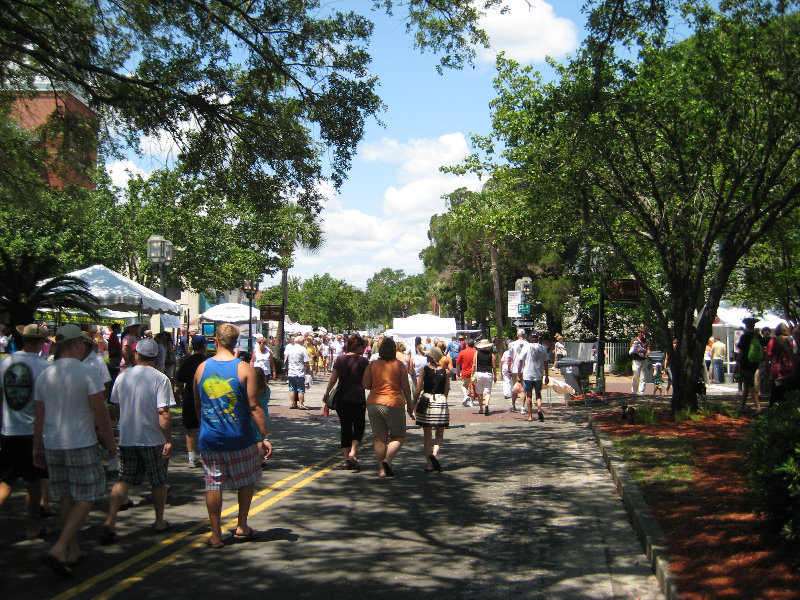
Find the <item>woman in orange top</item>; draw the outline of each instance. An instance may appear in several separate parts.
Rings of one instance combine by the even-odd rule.
[[[452,359],[447,352],[447,347],[444,341],[439,340],[436,344],[436,346],[442,353],[442,357],[438,364],[445,368],[448,374],[449,375],[453,373],[455,366]]]
[[[403,407],[405,403],[407,413],[413,418],[413,407],[406,366],[396,358],[397,347],[392,338],[384,338],[380,344],[377,360],[370,362],[364,374],[362,383],[364,388],[371,390],[367,399],[367,411],[374,438],[374,451],[379,467],[379,477],[383,478],[395,476],[390,464],[405,440],[406,421]]]

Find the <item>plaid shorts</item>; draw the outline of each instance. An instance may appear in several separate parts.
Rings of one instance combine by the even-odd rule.
[[[119,481],[133,485],[137,485],[142,483],[146,474],[151,486],[159,486],[167,484],[167,461],[162,457],[163,445],[156,446],[128,446],[120,447],[120,454],[121,464]]]
[[[222,489],[237,489],[254,483],[262,477],[261,465],[263,458],[260,444],[255,444],[241,450],[219,452],[207,450],[201,450],[201,456],[205,474],[206,491],[216,491]]]
[[[49,477],[49,489],[51,497],[55,500],[70,498],[74,501],[92,502],[104,496],[105,490],[105,474],[103,469],[101,451],[99,445],[93,445],[88,447],[64,450],[45,450],[45,454]]]

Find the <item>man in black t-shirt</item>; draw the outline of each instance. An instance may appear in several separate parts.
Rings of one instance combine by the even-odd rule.
[[[186,441],[188,453],[188,468],[196,468],[202,465],[197,454],[198,437],[200,425],[199,416],[196,411],[193,388],[193,383],[196,370],[207,358],[207,341],[204,335],[195,335],[191,337],[192,354],[184,358],[175,376],[178,390],[181,396],[182,408],[182,422],[186,432]]]

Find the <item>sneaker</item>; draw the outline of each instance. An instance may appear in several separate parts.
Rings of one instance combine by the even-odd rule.
[[[467,406],[469,407],[473,407],[474,406],[474,402],[470,399],[469,398]]]
[[[462,402],[462,406],[467,406],[469,405],[467,404],[471,402],[470,401],[469,397],[465,397],[463,401]]]
[[[513,413],[517,412],[517,411],[516,407],[512,404],[510,404],[509,407],[509,412]]]
[[[540,422],[543,422],[545,419],[542,411],[540,409],[538,412],[538,418]]]
[[[199,459],[195,459],[193,460],[189,460],[188,463],[188,467],[191,469],[197,468],[201,467],[202,463]]]
[[[489,408],[488,406],[484,406],[485,410],[484,412],[485,416],[489,416]]]

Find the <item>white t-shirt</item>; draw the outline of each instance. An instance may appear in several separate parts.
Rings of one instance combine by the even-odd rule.
[[[119,446],[157,446],[165,443],[165,438],[159,423],[158,409],[175,405],[169,379],[165,374],[150,366],[137,365],[121,373],[115,381],[110,401],[119,405],[120,416],[119,421],[120,434]]]
[[[83,362],[92,369],[93,374],[101,385],[105,386],[105,384],[112,381],[112,379],[105,360],[96,352],[92,350],[84,360]]]
[[[518,361],[523,361],[523,380],[529,380],[538,381],[543,380],[545,362],[547,362],[547,351],[540,343],[528,343],[523,348],[518,358]]]
[[[343,344],[337,340],[334,340],[330,346],[331,356],[332,360],[334,360],[343,353]]]
[[[509,369],[508,360],[511,355],[510,350],[506,349],[502,355],[500,360],[501,364],[501,374],[506,375],[510,373]]]
[[[74,358],[63,358],[54,361],[52,365],[44,370],[36,382],[35,393],[35,401],[43,403],[45,410],[43,433],[44,447],[49,450],[61,450],[83,448],[95,445],[97,441],[94,415],[88,397],[103,391],[103,385],[99,383],[91,368],[84,363]]]
[[[419,374],[422,370],[428,363],[426,355],[422,354],[415,354],[413,357],[414,374],[415,380],[418,378]]]
[[[38,378],[45,369],[50,366],[49,362],[35,353],[19,351],[0,360],[0,387],[3,391],[2,416],[2,436],[28,436],[33,434],[33,428],[35,413],[34,403],[35,383]]]
[[[310,358],[305,347],[298,344],[292,343],[286,347],[284,359],[286,364],[287,372],[287,377],[299,377],[306,375],[306,364],[310,363]]]
[[[528,343],[523,339],[518,339],[514,341],[509,344],[509,350],[511,358],[512,358],[511,373],[515,374],[518,373],[518,363],[520,358],[520,354],[522,350]]]

